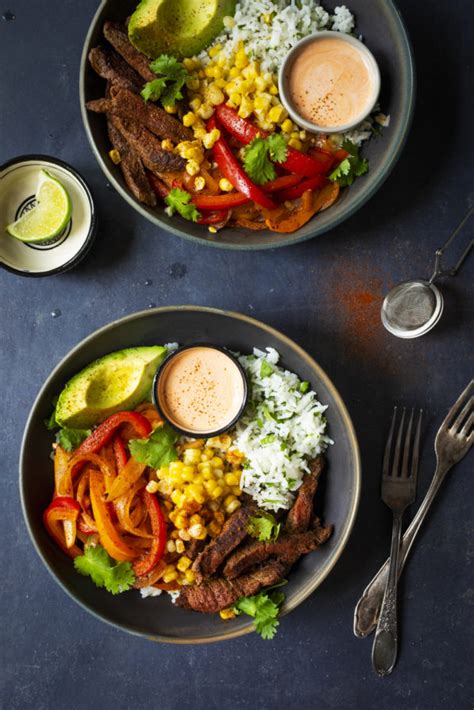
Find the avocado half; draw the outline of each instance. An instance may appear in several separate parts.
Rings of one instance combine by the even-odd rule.
[[[58,424],[63,427],[87,429],[99,423],[115,412],[132,409],[149,396],[153,378],[157,368],[167,353],[167,349],[160,346],[130,348],[111,353],[95,361],[74,376],[66,385],[60,395],[56,406],[55,417]]]
[[[223,18],[235,14],[236,0],[142,0],[131,17],[128,28],[130,42],[141,52],[153,59],[163,54],[173,55],[177,58],[189,57],[202,52],[223,29]]]

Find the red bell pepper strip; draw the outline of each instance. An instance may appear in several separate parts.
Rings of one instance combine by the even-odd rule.
[[[298,175],[293,174],[291,175],[284,175],[280,176],[275,179],[264,184],[261,188],[267,193],[272,193],[277,192],[281,190],[293,187],[299,183],[302,178]]]
[[[81,550],[74,544],[76,533],[75,525],[81,509],[80,505],[75,499],[68,496],[57,496],[50,504],[43,515],[43,522],[49,534],[65,554],[71,557],[75,557],[82,554]],[[73,523],[72,534],[66,535],[62,525],[63,520]]]
[[[282,201],[293,200],[300,197],[308,190],[314,190],[324,186],[327,182],[327,178],[323,175],[317,175],[317,176],[304,180],[296,186],[285,190],[280,191],[277,195],[278,199]]]
[[[149,171],[147,171],[147,176],[150,184],[153,190],[157,195],[163,199],[167,197],[170,191],[168,187],[155,175]]]
[[[165,520],[156,496],[144,490],[143,492],[144,500],[148,513],[151,525],[153,536],[153,542],[150,550],[146,556],[134,562],[133,569],[137,577],[147,574],[158,564],[163,554],[166,542],[166,525]]]
[[[126,464],[129,457],[127,451],[120,434],[116,434],[113,440],[113,449],[114,453],[117,472],[119,473]]]
[[[199,224],[205,224],[209,225],[218,224],[222,222],[225,222],[228,216],[228,210],[219,210],[211,213],[198,219],[197,222]]]
[[[238,192],[242,193],[249,199],[263,207],[268,209],[272,209],[276,208],[276,204],[264,193],[262,189],[253,182],[247,175],[237,160],[225,139],[221,137],[217,140],[212,149],[214,158],[223,176],[228,179]],[[212,116],[208,122],[208,131],[212,130],[218,126],[216,119]]]
[[[341,162],[348,157],[349,157],[350,153],[347,151],[341,148],[334,152],[334,157],[336,162]]]
[[[78,448],[74,454],[96,453],[111,440],[121,425],[127,423],[133,426],[137,434],[137,438],[146,438],[150,433],[152,429],[150,422],[142,415],[136,412],[119,412],[110,416],[95,429],[92,433]]]
[[[193,205],[194,203],[198,210],[223,211],[245,204],[249,202],[249,198],[239,192],[228,193],[219,195],[197,195],[192,198]]]
[[[224,104],[222,104],[216,108],[216,113],[219,120],[222,125],[230,134],[238,139],[241,143],[248,144],[252,142],[256,137],[260,136],[264,138],[268,136],[268,133],[259,129],[249,121],[238,116],[238,112]],[[307,177],[311,177],[325,172],[325,164],[289,146],[287,148],[287,160],[278,164],[288,171],[294,173]]]

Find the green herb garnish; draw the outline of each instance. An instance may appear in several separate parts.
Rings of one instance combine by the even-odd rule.
[[[100,588],[105,587],[105,589],[115,595],[123,592],[129,590],[135,581],[135,576],[130,562],[115,562],[101,545],[94,546],[90,545],[85,547],[84,555],[76,557],[74,560],[75,569],[81,574],[85,576],[90,576],[95,585]]]
[[[271,513],[262,512],[257,516],[250,517],[248,527],[248,532],[252,537],[256,538],[260,541],[276,541],[280,533],[281,525]]]
[[[347,158],[345,158],[333,172],[329,176],[329,180],[336,182],[342,187],[348,186],[352,184],[355,178],[364,174],[368,171],[368,161],[360,157],[358,147],[350,141],[346,140],[342,144],[342,148],[350,154]]]
[[[57,442],[65,451],[70,452],[78,448],[83,441],[91,434],[91,430],[81,429],[61,428],[57,434],[56,437]]]
[[[144,100],[160,101],[164,107],[171,107],[175,105],[176,101],[183,98],[182,89],[188,77],[188,73],[184,66],[173,57],[165,54],[157,58],[150,64],[150,68],[158,75],[158,78],[146,83],[141,91],[141,95]]]
[[[270,376],[274,372],[273,368],[270,363],[266,360],[262,358],[260,373],[260,377],[263,378]]]
[[[191,194],[184,190],[177,188],[173,188],[169,193],[165,199],[165,202],[168,206],[167,212],[171,216],[176,212],[186,219],[195,222],[200,219],[201,215],[194,204],[191,201]]]
[[[273,592],[269,594],[263,591],[254,596],[246,597],[240,599],[234,604],[233,609],[236,614],[244,613],[254,618],[254,625],[257,632],[263,639],[268,640],[272,639],[276,634],[279,623],[278,617],[281,605],[284,600],[284,594],[280,592]]]
[[[157,469],[170,463],[177,460],[178,456],[175,448],[175,444],[179,436],[172,428],[166,425],[156,428],[147,439],[134,439],[129,442],[130,453],[136,461],[147,464],[153,468]]]
[[[272,161],[279,163],[285,162],[287,155],[287,145],[285,140],[281,134],[275,133],[264,139],[257,136],[245,149],[244,154],[244,168],[249,177],[257,184],[264,184],[276,178],[276,172],[275,167]]]

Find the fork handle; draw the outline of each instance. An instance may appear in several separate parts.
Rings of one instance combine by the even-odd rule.
[[[360,638],[365,638],[375,629],[378,619],[388,575],[389,560],[388,558],[367,586],[357,604],[354,616],[354,634]],[[400,549],[398,575],[400,575],[414,541],[446,475],[452,466],[438,464],[430,486],[417,512],[403,537]]]
[[[372,666],[379,676],[390,675],[396,662],[398,646],[397,619],[397,593],[398,571],[402,516],[402,512],[395,512],[393,518],[392,534],[388,578],[383,599],[382,606],[372,649]]]

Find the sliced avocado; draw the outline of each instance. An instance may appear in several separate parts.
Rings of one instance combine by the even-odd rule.
[[[130,42],[140,51],[153,59],[163,54],[169,54],[179,58],[193,56],[203,50],[223,30],[223,17],[233,16],[235,12],[236,0],[142,0],[131,17],[128,28]]]
[[[65,386],[58,399],[55,415],[57,423],[63,427],[83,429],[96,425],[115,412],[132,409],[149,396],[154,374],[167,352],[166,348],[160,346],[131,348],[111,353],[93,362],[73,377]]]

